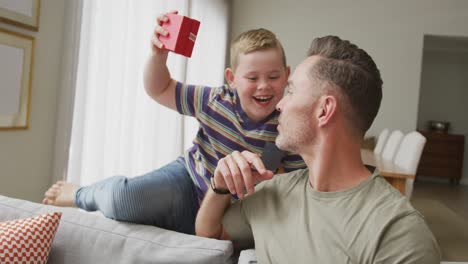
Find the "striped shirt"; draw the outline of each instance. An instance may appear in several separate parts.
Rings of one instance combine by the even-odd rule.
[[[187,168],[197,188],[197,194],[200,202],[209,185],[209,181],[214,172],[218,162],[222,158],[236,150],[240,151],[247,150],[254,153],[261,154],[267,142],[274,143],[278,134],[277,129],[279,112],[276,110],[263,120],[256,122],[251,121],[242,109],[237,92],[226,85],[214,88],[203,86],[188,85],[178,82],[176,86],[176,103],[178,112],[182,114],[195,117],[199,123],[199,129],[191,147],[184,154]],[[281,162],[286,172],[307,167],[299,155],[287,153]]]

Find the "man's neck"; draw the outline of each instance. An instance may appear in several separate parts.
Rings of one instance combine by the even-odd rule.
[[[347,190],[357,185],[372,175],[362,163],[360,151],[360,143],[341,137],[329,137],[328,140],[320,140],[310,149],[309,153],[301,154],[309,169],[309,180],[311,185],[316,191],[323,192],[333,192]]]

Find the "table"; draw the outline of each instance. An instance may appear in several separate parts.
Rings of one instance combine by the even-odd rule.
[[[372,150],[365,149],[361,149],[361,156],[362,160],[365,165],[369,165],[375,167],[379,170],[381,176],[383,176],[391,185],[397,189],[403,194],[405,194],[406,186],[406,179],[415,179],[415,173],[411,173],[400,167],[391,161],[386,160],[382,159],[379,155],[375,155]]]

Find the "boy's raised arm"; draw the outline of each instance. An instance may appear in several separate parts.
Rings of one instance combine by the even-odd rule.
[[[157,24],[151,38],[151,44],[152,52],[146,63],[144,71],[144,83],[145,89],[149,96],[160,104],[177,111],[175,95],[176,81],[172,79],[166,64],[168,55],[168,50],[163,49],[163,45],[158,38],[159,35],[167,35],[167,32],[161,27],[162,23],[167,22],[168,20],[167,16],[164,14],[157,17]],[[178,13],[174,11],[170,13]]]

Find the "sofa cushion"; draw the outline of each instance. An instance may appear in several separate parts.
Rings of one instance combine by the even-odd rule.
[[[45,264],[47,261],[52,242],[54,238],[60,220],[61,214],[60,212],[56,212],[29,218],[13,220],[12,221],[0,222],[0,263],[32,263]]]
[[[238,264],[253,264],[258,263],[257,260],[256,256],[255,249],[247,249],[241,251],[240,254],[238,261]]]
[[[0,221],[9,220],[57,211],[62,212],[62,219],[53,243],[48,263],[65,263],[69,264],[78,263],[231,263],[232,247],[231,242],[198,237],[175,232],[155,227],[120,222],[105,218],[73,208],[56,207],[0,196]]]

